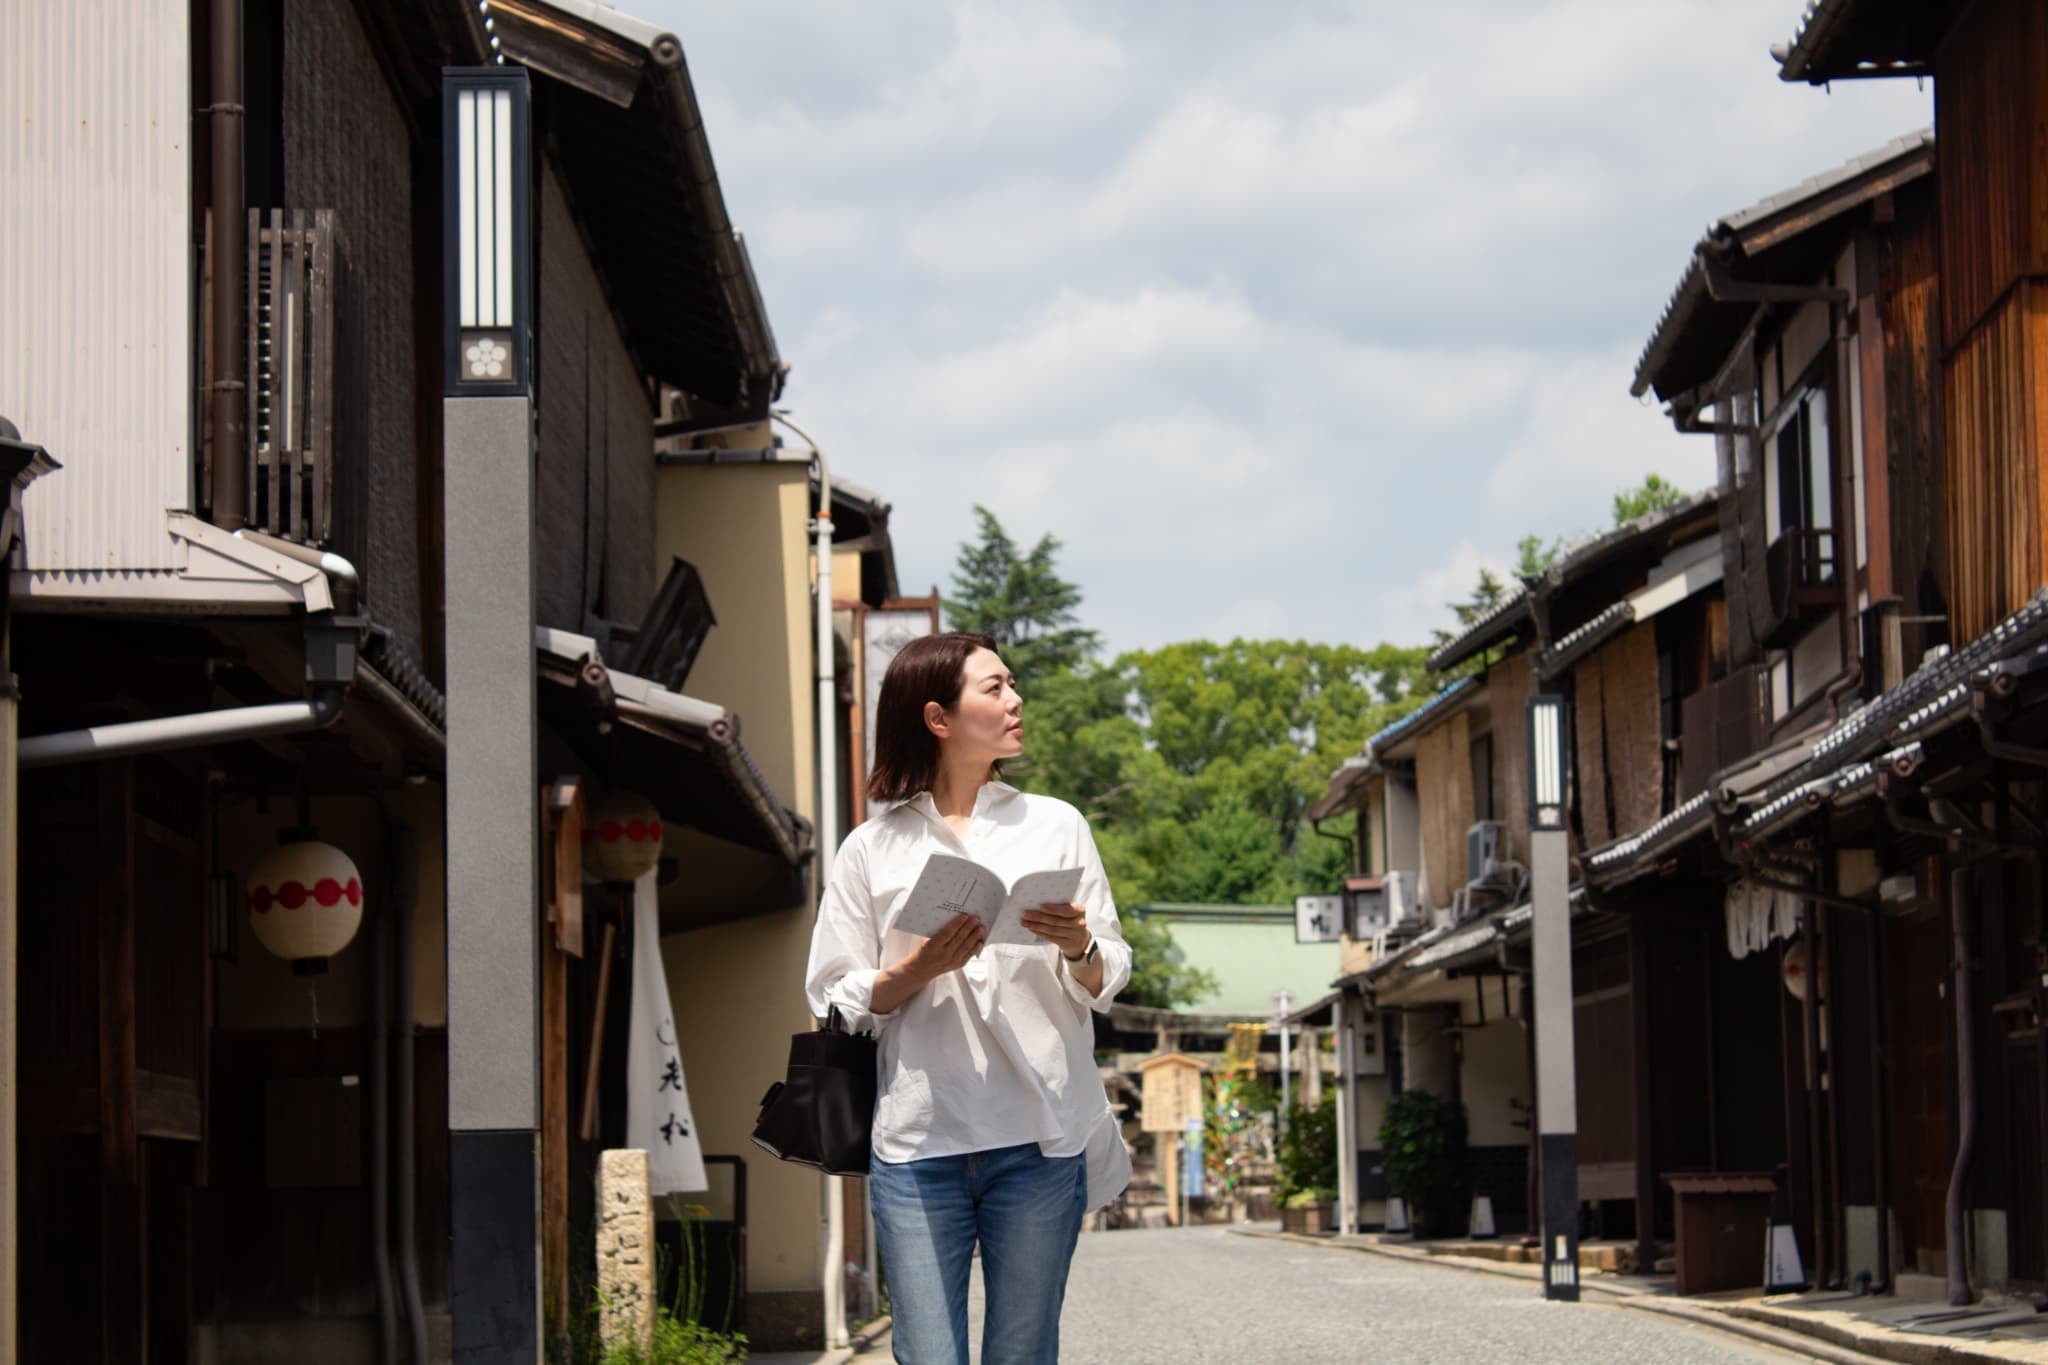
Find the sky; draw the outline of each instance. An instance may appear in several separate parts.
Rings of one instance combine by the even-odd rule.
[[[1445,0],[1434,4],[915,0],[619,0],[682,39],[731,215],[746,237],[790,377],[784,404],[825,445],[834,471],[893,503],[892,530],[903,591],[943,590],[980,503],[1025,545],[1050,531],[1109,653],[1201,637],[1424,643],[1486,566],[1505,571],[1523,534],[1572,539],[1609,525],[1613,492],[1654,472],[1690,490],[1714,482],[1712,446],[1628,394],[1635,362],[1707,223],[1931,121],[1931,95],[1911,81],[1848,82],[1828,90],[1781,83],[1767,49],[1796,29],[1802,0]]]

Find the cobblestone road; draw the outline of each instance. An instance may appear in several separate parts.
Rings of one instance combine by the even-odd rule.
[[[1755,1342],[1601,1302],[1594,1294],[1578,1305],[1545,1303],[1533,1283],[1229,1233],[1220,1227],[1096,1233],[1080,1239],[1062,1325],[1062,1365],[1191,1365],[1195,1362],[1430,1362],[1483,1362],[1487,1365],[1620,1361],[1633,1365],[1782,1362],[1800,1359]],[[861,1365],[890,1359],[886,1338],[859,1359]],[[978,1263],[971,1316],[978,1342],[981,1303]]]

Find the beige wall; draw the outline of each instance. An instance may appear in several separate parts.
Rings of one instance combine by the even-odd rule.
[[[1528,1110],[1516,1108],[1511,1099],[1526,1105],[1531,1099],[1525,1038],[1520,1025],[1493,1012],[1498,983],[1488,982],[1489,1014],[1487,1023],[1481,1027],[1468,1018],[1462,1036],[1463,1053],[1460,1091],[1468,1114],[1468,1143],[1472,1146],[1522,1146],[1528,1141],[1527,1129],[1515,1125],[1528,1117]]]
[[[745,1158],[748,1182],[748,1285],[758,1291],[817,1288],[821,1178],[809,1170],[770,1158],[749,1141],[761,1094],[785,1073],[790,1036],[813,1026],[801,991],[813,916],[809,906],[665,938],[662,945],[686,1075],[705,1153],[738,1154]]]
[[[705,641],[687,682],[688,693],[739,713],[743,743],[783,802],[808,817],[814,812],[814,725],[811,678],[810,546],[805,532],[808,515],[808,467],[799,463],[663,467],[656,478],[656,558],[660,564],[677,555],[697,566],[717,621]]]
[[[224,1030],[307,1029],[312,1025],[316,1003],[320,1027],[353,1028],[363,1024],[368,915],[378,906],[381,825],[386,816],[415,830],[419,842],[418,901],[413,915],[414,1017],[419,1026],[442,1029],[447,1022],[442,830],[443,788],[425,783],[386,796],[382,808],[375,799],[354,796],[315,799],[310,814],[323,840],[343,850],[357,865],[366,885],[365,922],[350,945],[330,960],[328,973],[312,979],[294,976],[289,963],[271,954],[254,936],[246,909],[239,911],[237,961],[218,964],[217,1025]],[[272,799],[262,812],[253,803],[224,806],[221,817],[221,855],[226,868],[242,873],[275,844],[279,832],[297,823],[296,805],[292,801]]]
[[[808,466],[800,463],[664,467],[657,476],[656,551],[661,561],[678,554],[698,567],[717,619],[687,681],[689,694],[724,706],[741,716],[741,738],[781,802],[809,818],[815,818],[814,648]],[[813,1026],[802,991],[813,917],[808,901],[788,909],[664,937],[662,948],[691,1096],[706,1154],[741,1154],[748,1176],[748,1283],[750,1291],[814,1290],[819,1278],[820,1176],[769,1157],[748,1141],[762,1093],[785,1072],[790,1035]]]

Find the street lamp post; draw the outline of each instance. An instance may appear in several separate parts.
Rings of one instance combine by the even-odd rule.
[[[1579,1296],[1576,1165],[1576,1116],[1567,825],[1567,720],[1563,697],[1537,693],[1527,702],[1533,971],[1534,978],[1538,1155],[1541,1173],[1545,1298],[1576,1302]]]
[[[443,322],[447,708],[446,865],[452,1332],[455,1359],[480,1362],[535,1360],[541,1355],[539,1161],[539,843],[534,635],[535,625],[532,179],[534,162],[527,72],[520,66],[446,68],[442,77],[445,313]]]

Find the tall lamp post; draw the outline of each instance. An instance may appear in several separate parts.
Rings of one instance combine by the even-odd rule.
[[[1527,702],[1533,970],[1534,979],[1538,1155],[1541,1169],[1544,1294],[1549,1299],[1576,1301],[1579,1297],[1576,1162],[1576,1111],[1567,826],[1567,716],[1562,696],[1537,693]]]
[[[497,65],[443,70],[444,374],[447,753],[446,832],[452,1356],[466,1362],[532,1361],[541,1358],[538,1020],[539,822],[534,651],[535,603],[532,341],[533,291],[533,152],[527,72],[520,66]]]

